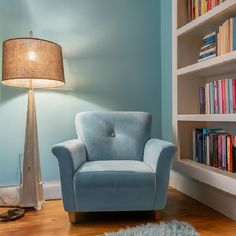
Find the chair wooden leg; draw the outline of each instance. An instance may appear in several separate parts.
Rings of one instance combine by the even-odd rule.
[[[161,220],[161,216],[163,216],[161,214],[161,210],[158,210],[154,212],[155,216],[155,220],[157,220],[157,221]]]
[[[78,213],[76,212],[68,212],[69,220],[71,224],[73,224],[77,223],[78,219]]]

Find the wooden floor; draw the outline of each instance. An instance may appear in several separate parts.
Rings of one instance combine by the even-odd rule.
[[[63,211],[62,201],[47,201],[44,207],[44,209],[38,212],[35,211],[27,212],[23,218],[13,222],[8,222],[6,223],[0,222],[0,236],[49,236],[53,235],[57,236],[78,235],[80,236],[101,235],[105,232],[115,231],[122,227],[133,226],[148,222],[160,222],[155,220],[153,212],[115,213],[91,213],[83,214],[79,223],[75,225],[71,225],[68,220],[68,215]],[[170,189],[167,207],[162,212],[162,216],[161,221],[170,221],[174,219],[191,223],[197,230],[201,236],[209,235],[210,236],[220,235],[227,236],[236,236],[236,221],[231,220],[209,208],[173,189]],[[0,208],[0,212],[7,209]]]

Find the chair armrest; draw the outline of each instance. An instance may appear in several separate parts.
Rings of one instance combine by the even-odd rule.
[[[87,161],[86,150],[84,143],[81,140],[77,139],[71,139],[73,140],[66,141],[62,143],[57,144],[52,147],[52,151],[53,153],[56,157],[60,165],[61,162],[63,168],[64,165],[65,167],[73,170],[74,174],[78,168],[84,163]]]
[[[81,140],[77,139],[73,139],[53,146],[52,149],[53,154],[55,155],[57,159],[59,164],[59,168],[61,184],[62,194],[64,207],[66,211],[75,211],[76,209],[74,196],[73,179],[74,175],[76,171],[81,165],[87,161],[86,150],[84,143]]]
[[[153,139],[150,139],[146,142],[144,150],[144,157],[143,161],[152,167],[156,172],[161,168],[162,168],[162,164],[166,163],[171,164],[171,162],[173,158],[176,151],[176,146],[173,144],[169,142],[158,139],[151,138]]]
[[[155,203],[154,205],[155,209],[161,209],[165,207],[166,201],[169,182],[170,169],[172,161],[176,152],[176,146],[173,144],[169,142],[157,139],[151,139],[146,142],[144,150],[144,156],[143,161],[153,168],[153,170],[156,171],[157,179],[157,191]]]

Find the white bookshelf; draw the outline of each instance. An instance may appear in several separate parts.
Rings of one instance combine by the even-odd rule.
[[[197,76],[200,77],[210,77],[218,75],[223,75],[229,72],[231,73],[236,72],[236,51],[235,51],[213,58],[197,63],[178,69],[177,72],[178,78],[189,77]]]
[[[172,96],[173,133],[174,141],[178,147],[177,155],[174,164],[174,169],[191,178],[221,190],[230,194],[236,196],[236,173],[232,173],[198,163],[192,160],[192,128],[198,128],[208,127],[215,128],[222,128],[229,132],[236,134],[236,114],[200,114],[199,95],[199,87],[211,81],[228,78],[236,78],[236,51],[226,54],[198,63],[198,58],[203,36],[215,30],[227,19],[236,15],[236,0],[227,0],[207,13],[188,23],[187,20],[186,0],[172,0],[172,10],[173,18],[172,25],[173,29],[172,34],[172,51],[173,55],[172,66],[173,75],[172,82]]]
[[[210,122],[236,122],[236,114],[228,114],[227,116],[223,114],[186,114],[182,115],[177,115],[177,121],[193,121]]]

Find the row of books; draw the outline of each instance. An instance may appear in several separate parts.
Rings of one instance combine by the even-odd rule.
[[[212,129],[203,128],[199,129],[193,129],[192,135],[193,139],[193,160],[197,162],[232,172],[236,173],[236,136],[235,136],[220,129]]]
[[[231,114],[236,113],[236,80],[230,79],[226,79],[222,80],[218,80],[205,84],[205,87],[200,87],[199,93],[200,113],[203,114]]]
[[[232,17],[224,22],[219,28],[217,34],[217,54],[218,56],[236,50],[236,17]]]
[[[216,6],[227,0],[187,0],[187,6],[188,20],[189,22],[204,14]]]
[[[199,56],[198,62],[200,62],[202,61],[216,56],[217,50],[217,36],[216,32],[213,32],[213,33],[206,35],[203,39],[203,46],[201,48]]]

